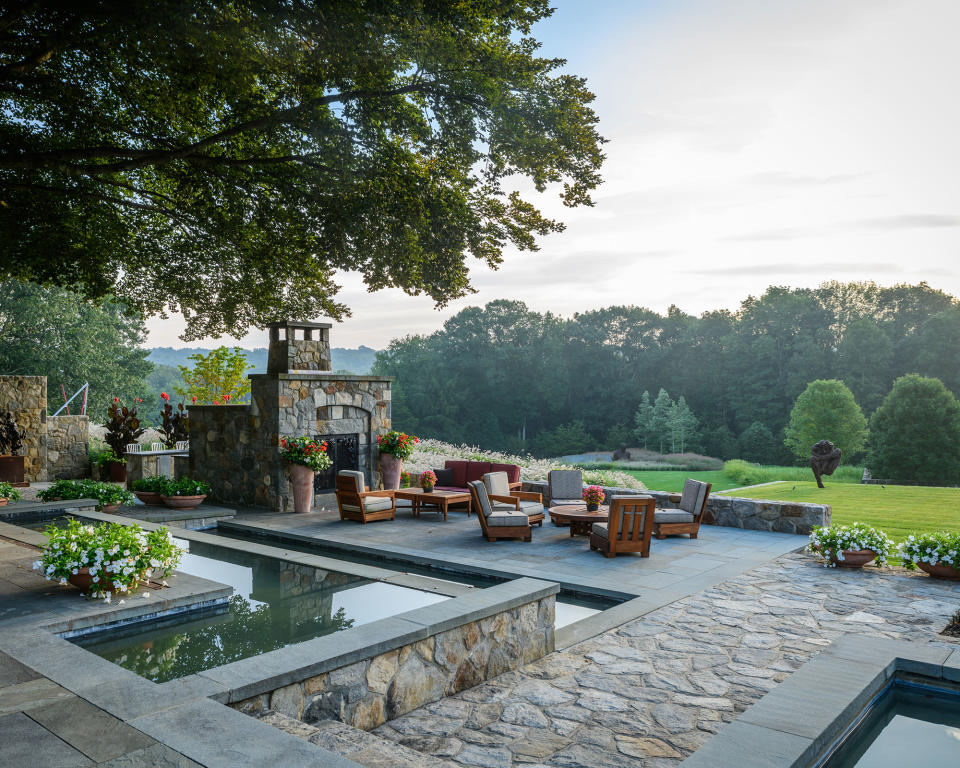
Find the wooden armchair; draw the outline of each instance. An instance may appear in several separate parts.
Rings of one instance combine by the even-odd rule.
[[[380,491],[370,491],[364,484],[364,477],[362,472],[350,470],[341,470],[336,476],[336,496],[341,520],[349,519],[364,523],[380,520],[393,520],[395,516],[395,501],[394,492],[390,490]]]
[[[483,536],[493,543],[499,539],[513,538],[528,542],[532,540],[532,534],[529,516],[524,511],[503,509],[496,510],[482,481],[469,481],[468,485],[481,527]]]
[[[654,516],[654,535],[659,539],[663,539],[666,535],[681,534],[687,533],[693,539],[697,538],[699,529],[706,507],[712,484],[692,479],[686,479],[682,495],[670,495],[670,501],[679,502],[679,509],[657,509]]]
[[[508,481],[508,476],[506,472],[494,472],[483,475],[483,483],[494,511],[503,510],[524,512],[528,517],[531,524],[536,523],[541,526],[544,519],[544,507],[541,494],[533,492],[525,492],[513,489]]]
[[[605,557],[612,558],[620,553],[639,552],[642,557],[649,557],[650,544],[653,527],[652,523],[655,507],[655,498],[648,496],[613,496],[610,500],[608,522],[593,524],[590,539],[590,549],[602,552]]]

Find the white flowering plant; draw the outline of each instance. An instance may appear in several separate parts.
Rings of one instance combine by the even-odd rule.
[[[22,497],[22,495],[11,483],[4,481],[0,481],[0,500],[7,500],[13,502],[19,501]]]
[[[837,563],[844,560],[844,551],[852,551],[871,550],[875,552],[877,565],[885,565],[894,544],[884,531],[861,523],[856,522],[848,526],[815,527],[809,537],[808,551],[826,558],[826,567],[835,567]]]
[[[89,596],[110,602],[112,595],[133,592],[150,579],[163,579],[175,569],[181,560],[183,550],[177,546],[168,530],[162,526],[147,533],[138,525],[127,526],[117,523],[90,525],[76,519],[69,519],[64,527],[50,526],[44,532],[48,540],[39,559],[33,565],[34,569],[41,571],[47,580],[55,580],[64,586],[71,577],[84,572],[89,574],[91,582]]]
[[[937,532],[931,533],[912,534],[898,546],[898,553],[902,561],[903,566],[911,570],[916,568],[919,563],[950,566],[960,570],[960,533]]]

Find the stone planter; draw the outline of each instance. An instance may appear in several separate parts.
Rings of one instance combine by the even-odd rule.
[[[400,486],[400,479],[402,471],[402,461],[391,454],[381,453],[380,457],[381,461],[382,477],[383,486],[385,490],[397,490]]]
[[[0,455],[0,482],[8,482],[16,486],[24,486],[28,484],[25,481],[25,461],[24,456],[18,455]]]
[[[859,568],[864,566],[876,559],[877,553],[869,548],[863,550],[847,550],[843,551],[844,558],[842,561],[834,559],[834,563],[839,567],[854,568]]]
[[[113,514],[117,512],[121,505],[118,503],[114,504],[110,504],[102,506],[99,511],[103,513],[109,514]]]
[[[192,510],[199,506],[205,499],[207,495],[185,496],[168,496],[162,495],[161,499],[164,505],[171,509],[186,510]]]
[[[940,563],[933,564],[921,562],[916,564],[921,570],[933,577],[955,580],[960,579],[960,571],[956,567]]]
[[[108,462],[107,465],[109,474],[110,482],[121,483],[126,481],[126,464],[123,462]]]
[[[95,585],[87,567],[79,568],[77,574],[70,575],[67,579],[68,583],[88,594],[92,586],[96,586],[96,588],[106,590],[108,583],[103,577]],[[116,593],[118,590],[116,585],[112,580],[109,584],[109,591]],[[134,583],[128,589],[129,592],[134,592],[139,587],[139,583]]]
[[[311,512],[314,494],[314,471],[305,465],[299,464],[289,464],[290,478],[293,492],[295,512],[299,514]]]
[[[163,503],[161,494],[155,492],[143,491],[134,491],[134,495],[144,504],[150,506],[161,506]]]

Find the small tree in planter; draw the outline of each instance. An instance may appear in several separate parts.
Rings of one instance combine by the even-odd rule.
[[[72,584],[95,598],[110,602],[113,595],[134,592],[151,578],[161,580],[171,573],[180,562],[182,551],[175,543],[168,530],[162,527],[146,533],[138,525],[128,526],[116,523],[89,525],[72,518],[63,529],[52,525],[44,532],[48,539],[39,560],[34,562],[33,568],[42,572],[46,579],[58,581],[61,585]]]
[[[304,435],[290,440],[285,438],[281,439],[281,458],[289,464],[291,483],[293,489],[295,513],[308,513],[312,507],[314,490],[314,474],[327,469],[331,466],[332,460],[327,451],[327,442],[317,441]]]
[[[161,422],[158,428],[162,436],[161,440],[167,449],[174,449],[177,443],[189,440],[189,415],[184,405],[181,401],[175,410],[171,404],[169,395],[165,392],[161,392],[160,397],[163,403],[160,415]]]
[[[119,398],[115,397],[108,409],[108,415],[109,419],[104,425],[107,431],[105,441],[119,460],[109,463],[110,473],[110,479],[114,482],[123,482],[125,478],[125,463],[122,458],[128,444],[135,443],[145,431],[137,415],[137,407],[129,408],[120,404]]]
[[[856,522],[849,526],[815,527],[810,535],[808,550],[826,559],[825,567],[847,567],[854,568],[861,567],[875,560],[878,566],[885,565],[889,554],[894,545],[892,540],[881,530]]]
[[[25,485],[24,457],[19,454],[22,449],[22,444],[27,432],[19,427],[11,412],[6,412],[0,419],[0,481],[21,485]]]
[[[384,490],[395,490],[399,488],[402,469],[402,462],[411,456],[415,446],[419,441],[418,437],[392,430],[377,437],[377,441],[381,457]]]
[[[19,501],[22,497],[21,493],[9,482],[4,481],[0,481],[0,506],[5,506],[9,500],[13,502]]]
[[[951,579],[960,579],[960,533],[937,532],[939,533],[928,533],[912,534],[899,545],[898,552],[904,566],[909,569],[919,568],[932,576]]]

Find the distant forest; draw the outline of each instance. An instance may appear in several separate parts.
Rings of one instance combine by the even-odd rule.
[[[695,317],[672,305],[665,315],[640,307],[619,305],[566,318],[532,311],[522,302],[502,300],[461,311],[435,333],[398,339],[377,355],[374,372],[394,376],[393,423],[399,428],[424,436],[506,450],[551,455],[612,448],[623,441],[633,444],[634,417],[644,390],[655,396],[662,387],[674,398],[682,396],[699,421],[698,431],[686,448],[726,459],[741,456],[743,443],[763,425],[776,437],[770,463],[793,463],[797,461],[783,445],[783,430],[795,399],[813,379],[843,379],[868,417],[877,408],[898,376],[914,372],[941,379],[951,391],[960,396],[960,303],[953,297],[926,284],[881,287],[872,283],[828,282],[815,289],[770,288],[760,297],[748,297],[737,311],[717,310]]]

